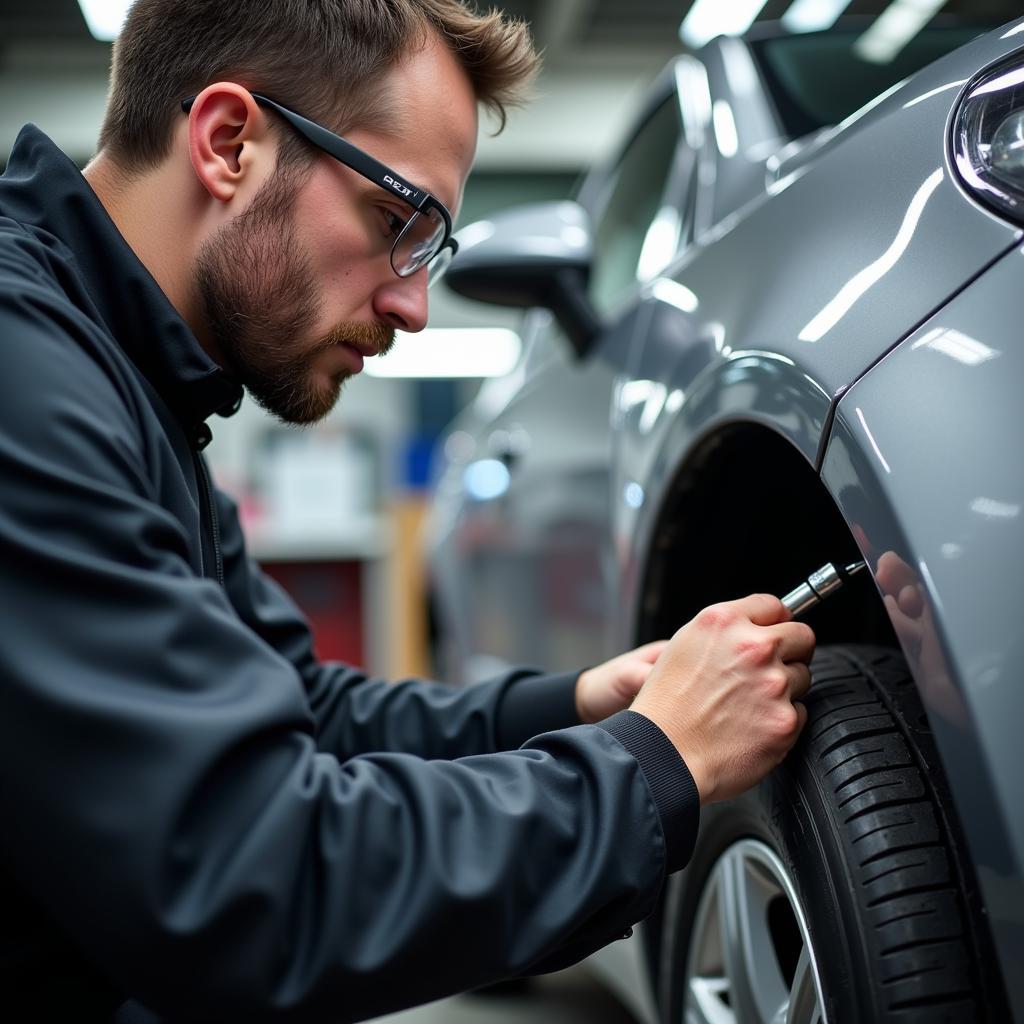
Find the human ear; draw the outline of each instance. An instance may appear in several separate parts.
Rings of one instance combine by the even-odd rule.
[[[236,83],[224,82],[210,85],[197,95],[189,110],[188,139],[189,158],[198,180],[211,197],[222,202],[228,202],[236,196],[248,178],[272,167],[276,157],[276,149],[271,138],[267,118],[246,89]]]

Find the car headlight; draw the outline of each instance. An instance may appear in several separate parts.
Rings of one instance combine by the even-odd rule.
[[[968,87],[955,117],[952,143],[954,164],[969,191],[981,201],[1018,221],[1024,221],[1024,57],[1018,54],[1012,63],[1005,63],[984,73]]]

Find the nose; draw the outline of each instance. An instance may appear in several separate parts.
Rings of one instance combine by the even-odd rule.
[[[426,325],[428,317],[428,273],[424,267],[408,277],[402,278],[395,275],[374,294],[373,306],[377,317],[396,329],[410,334],[423,330]]]

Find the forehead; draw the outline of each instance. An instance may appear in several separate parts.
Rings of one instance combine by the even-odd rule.
[[[415,50],[387,73],[383,84],[388,115],[372,128],[356,129],[347,134],[349,140],[392,168],[417,187],[427,189],[454,212],[461,200],[463,186],[475,155],[478,130],[477,100],[468,76],[447,47],[436,38],[429,38],[421,48]]]

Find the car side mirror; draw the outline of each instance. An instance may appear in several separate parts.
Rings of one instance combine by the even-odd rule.
[[[592,238],[588,214],[576,203],[564,201],[529,205],[505,211],[489,219],[472,223],[458,232],[459,251],[448,268],[444,279],[454,292],[472,300],[508,307],[542,307],[551,310],[579,358],[588,355],[602,324],[586,292],[592,263]]]

